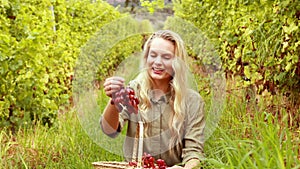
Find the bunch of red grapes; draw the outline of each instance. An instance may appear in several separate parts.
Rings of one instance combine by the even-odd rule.
[[[115,104],[116,105],[118,110],[121,111],[125,106],[129,113],[133,113],[137,114],[138,112],[138,107],[139,101],[137,97],[135,95],[135,91],[130,87],[125,87],[127,88],[122,87],[119,91],[113,94],[111,104]]]
[[[156,159],[149,154],[145,153],[144,154],[142,158],[142,164],[143,168],[156,169],[166,169],[167,167],[167,166],[164,160],[160,159],[154,160]],[[132,166],[137,167],[137,162],[129,162],[129,165]]]

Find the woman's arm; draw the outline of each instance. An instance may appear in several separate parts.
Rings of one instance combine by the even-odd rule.
[[[104,113],[102,117],[101,124],[103,132],[109,135],[115,133],[117,131],[119,124],[119,113],[115,105],[110,104],[110,101],[109,101],[104,111]]]
[[[204,157],[204,144],[205,140],[204,135],[205,122],[204,111],[204,107],[205,103],[199,94],[200,93],[194,92],[189,96],[189,100],[193,100],[193,102],[188,102],[187,107],[188,107],[187,112],[187,118],[185,124],[185,131],[183,141],[184,146],[183,149],[183,159],[182,163],[186,164],[186,167],[193,167],[194,162],[196,166],[200,163],[200,160],[200,159]],[[196,164],[197,160],[199,163]]]
[[[115,133],[117,130],[119,126],[119,112],[116,106],[112,104],[111,103],[111,99],[110,99],[104,110],[104,112],[101,120],[101,124],[103,132],[109,135]],[[124,79],[121,77],[114,76],[114,77],[107,78],[103,84],[105,93],[108,97],[112,98],[113,93],[114,93],[120,90],[120,88],[124,86]]]

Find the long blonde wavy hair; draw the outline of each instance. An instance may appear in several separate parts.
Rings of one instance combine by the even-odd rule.
[[[169,41],[173,43],[175,48],[175,57],[173,61],[172,66],[174,73],[173,77],[170,81],[170,85],[171,95],[169,102],[172,109],[172,116],[168,124],[171,131],[171,141],[169,147],[170,149],[174,146],[179,143],[181,144],[180,134],[184,121],[186,109],[185,105],[186,101],[185,94],[188,87],[188,80],[187,78],[188,66],[186,65],[187,61],[187,53],[185,48],[184,43],[180,36],[176,33],[172,31],[168,30],[161,30],[152,34],[149,39],[145,42],[143,52],[143,59],[142,66],[147,69],[147,58],[149,54],[149,50],[153,39],[157,38],[161,38]],[[141,115],[143,118],[143,113],[147,112],[151,106],[149,96],[149,92],[152,88],[153,81],[149,74],[147,70],[146,71],[142,71],[136,79],[139,84],[140,84],[139,95],[141,103],[139,106]]]

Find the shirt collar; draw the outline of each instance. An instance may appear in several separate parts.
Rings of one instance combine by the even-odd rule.
[[[171,96],[171,92],[168,92],[166,93],[157,100],[154,99],[154,92],[153,91],[149,91],[151,92],[147,92],[149,93],[150,101],[153,103],[169,103],[169,100]]]

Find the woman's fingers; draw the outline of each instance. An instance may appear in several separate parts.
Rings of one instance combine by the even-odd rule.
[[[111,84],[105,87],[104,88],[105,93],[106,91],[106,96],[107,94],[110,98],[112,94],[120,90],[121,86],[119,85],[115,85]]]
[[[125,81],[126,80],[122,77],[116,76],[114,76],[110,78],[110,80],[117,81],[117,82],[121,82],[123,84]]]
[[[116,85],[123,86],[124,84],[124,80],[125,82],[124,78],[115,76],[113,77],[107,78],[104,83],[104,87],[111,85]]]
[[[124,86],[124,80],[125,82],[124,78],[116,76],[108,78],[107,78],[104,83],[103,86],[104,86],[104,90],[107,96],[112,97],[112,94],[118,91],[119,89],[120,91],[120,88]]]

